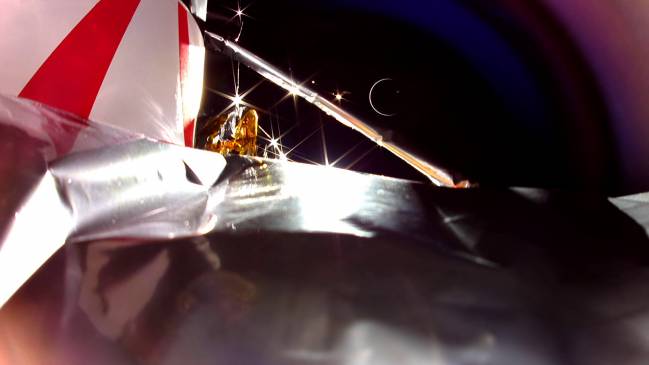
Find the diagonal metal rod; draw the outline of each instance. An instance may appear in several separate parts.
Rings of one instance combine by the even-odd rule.
[[[398,157],[427,177],[437,186],[457,187],[450,175],[442,169],[435,166],[410,153],[388,140],[376,130],[367,124],[315,92],[294,81],[279,70],[251,52],[241,47],[236,43],[228,40],[216,34],[206,31],[207,41],[213,49],[230,56],[252,69],[263,77],[294,95],[301,97],[344,125],[357,131]]]

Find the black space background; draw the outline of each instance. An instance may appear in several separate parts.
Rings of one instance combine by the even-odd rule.
[[[342,106],[386,133],[396,142],[428,160],[483,186],[529,186],[568,190],[584,190],[611,195],[630,192],[620,175],[607,124],[606,113],[596,92],[591,96],[592,113],[602,120],[594,119],[587,139],[560,105],[550,105],[546,133],[539,134],[529,128],[529,122],[520,118],[456,52],[421,28],[369,11],[343,9],[324,1],[259,0],[248,4],[240,44],[293,76],[296,81],[304,81],[323,96],[337,91],[346,91]],[[276,104],[286,93],[266,81],[246,97],[247,101],[271,113],[261,115],[261,127],[284,132],[297,122],[299,126],[283,137],[282,143],[290,148],[310,136],[289,157],[297,161],[324,163],[321,133],[315,131],[324,126],[328,161],[333,161],[355,147],[335,165],[372,173],[418,180],[422,179],[418,173],[400,161],[357,134],[338,124],[303,101],[292,102],[291,98]],[[233,39],[240,28],[232,10],[238,8],[235,1],[211,1],[208,20],[202,27]],[[234,93],[231,61],[223,57],[207,52],[205,87],[230,94]],[[228,102],[220,96],[206,90],[203,100],[202,118],[221,112]],[[396,113],[394,117],[379,116],[371,108],[367,97],[373,82],[386,77],[394,79],[376,91],[375,102],[383,110]],[[241,91],[246,90],[261,79],[253,73],[241,66]],[[549,77],[546,82],[550,95],[554,86]]]

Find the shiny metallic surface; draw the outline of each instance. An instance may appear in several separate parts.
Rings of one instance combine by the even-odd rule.
[[[75,220],[69,238],[73,242],[119,237],[158,239],[201,235],[215,230],[311,232],[343,233],[370,238],[378,231],[396,230],[409,225],[415,232],[425,230],[426,226],[412,183],[400,180],[368,175],[332,168],[288,162],[233,156],[224,157],[218,154],[144,140],[124,144],[68,156],[53,162],[49,170],[57,182],[57,189],[52,191],[70,211]],[[205,176],[213,171],[212,179],[199,180],[196,176]]]
[[[260,231],[344,233],[364,237],[374,236],[377,232],[411,230],[413,236],[425,237],[427,225],[413,190],[415,185],[406,181],[366,175],[338,169],[282,161],[230,156],[226,159],[220,154],[191,149],[141,138],[126,138],[124,143],[106,145],[98,142],[97,146],[59,157],[44,148],[41,153],[33,148],[40,143],[47,147],[49,136],[39,135],[29,143],[16,141],[11,134],[6,134],[15,148],[7,153],[20,155],[21,149],[26,148],[40,161],[39,170],[31,172],[21,159],[4,161],[4,167],[15,173],[32,173],[23,190],[7,194],[16,203],[5,207],[6,217],[16,210],[13,220],[6,228],[0,251],[0,262],[19,262],[23,264],[0,266],[0,303],[4,303],[15,290],[63,243],[116,238],[143,239],[169,239],[202,235],[214,231]],[[38,255],[30,255],[31,248],[23,242],[44,241]],[[44,230],[32,230],[33,223],[43,221],[48,224]],[[47,120],[51,125],[61,122],[74,124],[60,114],[59,119]],[[4,180],[8,185],[16,181],[9,175]],[[86,127],[90,132],[99,126]]]
[[[3,157],[0,162],[0,307],[25,280],[63,244],[74,227],[73,214],[59,193],[59,187],[65,185],[48,170],[49,165],[61,155],[61,151],[79,153],[108,146],[140,140],[142,136],[101,124],[88,122],[68,113],[60,111],[32,101],[0,95],[0,146]]]
[[[206,21],[207,17],[207,10],[208,0],[191,0],[191,5],[190,9],[193,14],[200,19],[204,21]]]
[[[448,189],[326,167],[210,153],[157,142],[85,121],[90,143],[59,157],[54,146],[76,122],[68,116],[32,103],[0,98],[5,109],[0,116],[0,141],[5,158],[0,161],[2,243],[0,253],[0,364],[158,364],[346,364],[460,364],[643,364],[649,355],[649,298],[645,289],[649,274],[649,239],[644,228],[603,197],[530,189]]]
[[[64,246],[0,312],[0,359],[5,363],[38,364],[215,364],[587,364],[639,364],[646,359],[647,339],[643,334],[649,315],[645,308],[649,298],[642,289],[649,278],[649,270],[630,256],[610,255],[604,259],[596,247],[589,257],[597,266],[585,273],[570,273],[570,263],[560,264],[570,256],[533,245],[543,227],[529,227],[531,237],[523,235],[524,230],[513,228],[510,233],[496,233],[499,219],[482,217],[484,234],[477,244],[515,243],[496,267],[457,258],[400,233],[381,233],[369,238],[346,234],[269,231],[244,225],[194,238],[168,241],[101,240]],[[440,192],[438,203],[458,209],[467,201],[451,205]],[[504,193],[505,205],[525,204]],[[545,222],[545,231],[570,233]],[[465,218],[449,217],[458,226],[473,214],[467,211]],[[444,225],[440,219],[430,222],[437,229]],[[479,198],[476,204],[482,206],[489,199]],[[517,214],[533,216],[528,209]],[[587,235],[588,244],[597,243]]]
[[[643,227],[649,236],[649,193],[641,193],[628,196],[618,197],[609,199],[612,204],[613,204]]]

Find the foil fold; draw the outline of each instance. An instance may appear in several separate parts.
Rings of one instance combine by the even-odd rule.
[[[449,189],[321,166],[238,156],[226,156],[167,144],[74,117],[39,104],[0,96],[0,143],[4,158],[0,160],[0,364],[138,364],[153,365],[198,364],[275,364],[279,365],[444,364],[635,364],[647,361],[648,298],[644,290],[649,273],[649,238],[646,231],[646,196],[610,199],[584,194],[528,189]]]

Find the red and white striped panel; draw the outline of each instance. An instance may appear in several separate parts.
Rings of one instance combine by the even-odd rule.
[[[204,59],[204,49],[200,29],[186,8],[176,0],[7,0],[0,15],[0,83],[0,93],[28,98],[71,112],[88,119],[113,125],[160,140],[178,144],[193,145],[194,121],[201,101]]]

